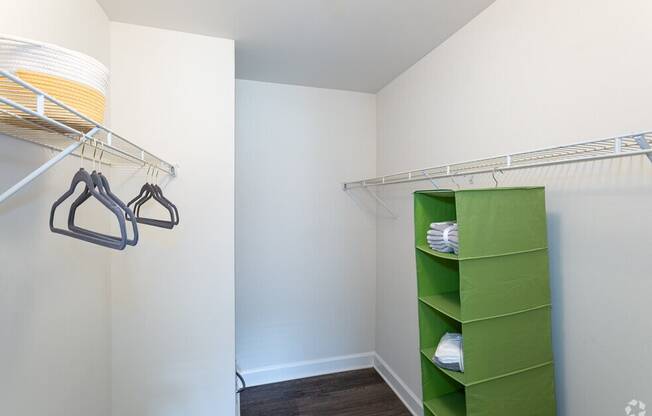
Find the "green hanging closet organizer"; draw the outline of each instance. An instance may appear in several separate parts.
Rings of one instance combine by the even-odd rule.
[[[551,333],[551,302],[550,297],[544,187],[504,188],[450,191],[419,191],[414,194],[418,303],[424,416],[554,416],[556,411]],[[447,331],[463,334],[464,373],[442,369],[433,364],[433,356],[440,339]],[[431,222],[456,221],[459,228],[459,254],[440,253],[429,248],[425,237]]]

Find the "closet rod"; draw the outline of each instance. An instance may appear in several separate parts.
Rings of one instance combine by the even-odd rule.
[[[604,139],[585,141],[566,145],[504,155],[414,170],[344,183],[343,187],[344,191],[351,189],[430,180],[461,177],[478,174],[492,173],[513,170],[609,159],[645,155],[652,161],[652,132],[641,133]]]

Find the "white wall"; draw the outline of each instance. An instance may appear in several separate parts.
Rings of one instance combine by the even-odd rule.
[[[121,416],[233,415],[235,411],[234,374],[234,41],[137,26],[111,23],[112,101],[112,123],[116,130],[155,151],[163,158],[179,164],[179,176],[165,185],[166,195],[178,205],[181,224],[172,231],[141,226],[141,240],[137,248],[111,256],[113,414]],[[145,179],[145,169],[135,172],[117,168],[113,179],[118,195],[135,195]]]
[[[51,204],[68,188],[72,176],[79,167],[78,160],[70,159],[61,163],[11,199],[0,205],[0,369],[0,414],[22,416],[106,416],[110,414],[108,274],[108,250],[51,233],[47,227]],[[3,1],[0,16],[0,32],[57,44],[89,54],[108,64],[109,39],[108,19],[94,0],[26,0],[22,1]],[[53,153],[31,144],[0,136],[0,192],[5,190],[50,158]],[[89,221],[95,226],[106,226],[101,217],[87,211]]]
[[[370,364],[371,355],[361,355],[374,350],[375,256],[375,219],[373,207],[367,195],[343,193],[340,184],[348,178],[373,175],[375,171],[375,95],[238,80],[237,85],[236,207],[237,331],[237,360],[249,383],[257,384]]]
[[[594,138],[652,129],[649,104],[652,82],[647,64],[652,35],[646,26],[652,16],[652,3],[645,1],[500,0],[378,94],[378,174]],[[652,310],[649,294],[652,286],[647,265],[650,250],[652,225],[642,217],[652,204],[652,165],[642,157],[509,173],[499,178],[502,185],[530,184],[547,186],[547,195],[553,300],[554,339],[559,415],[622,415],[627,401],[635,398],[652,403],[650,314]],[[415,265],[412,232],[412,189],[428,188],[428,184],[386,187],[382,195],[401,217],[396,221],[379,218],[376,350],[413,391],[420,392]],[[475,178],[475,186],[494,186],[490,178]]]
[[[19,36],[40,41],[55,44],[81,52],[94,57],[109,66],[109,21],[100,5],[94,0],[30,0],[16,1],[6,0],[1,3],[2,7],[0,34]]]

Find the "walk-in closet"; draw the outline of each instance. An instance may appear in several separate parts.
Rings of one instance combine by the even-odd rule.
[[[642,215],[652,207],[652,112],[647,108],[652,79],[646,66],[651,42],[652,3],[646,1],[580,0],[355,0],[197,0],[162,2],[154,0],[0,0],[0,201],[0,416],[645,416],[652,404],[652,337],[649,333],[652,285],[645,259],[652,248],[652,227]]]

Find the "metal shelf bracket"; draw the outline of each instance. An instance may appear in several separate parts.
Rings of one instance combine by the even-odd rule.
[[[80,140],[70,145],[24,178],[0,195],[0,203],[2,203],[43,174],[55,165],[74,152],[78,148],[89,140],[97,133],[97,129],[93,129],[88,133],[82,136]]]
[[[12,97],[16,94],[14,88],[25,96],[34,95],[33,108],[29,108],[5,96],[0,95],[0,134],[33,143],[59,152],[45,163],[0,195],[1,204],[68,156],[72,155],[84,144],[100,149],[107,158],[106,164],[113,165],[119,160],[138,167],[149,166],[174,177],[177,173],[175,166],[112,131],[31,85],[9,72],[0,69],[0,79],[4,78],[12,83]],[[56,120],[47,114],[52,109],[56,109],[57,114],[65,114],[65,123],[60,116]]]
[[[647,141],[644,135],[636,135],[634,138],[642,150],[649,150],[651,147],[650,143]],[[646,155],[648,159],[652,162],[652,153],[647,153]]]
[[[365,186],[364,189],[371,194],[373,198],[377,201],[379,205],[383,207],[386,212],[393,218],[391,219],[398,219],[398,217],[388,206],[385,201],[384,201],[379,197],[375,191]]]

